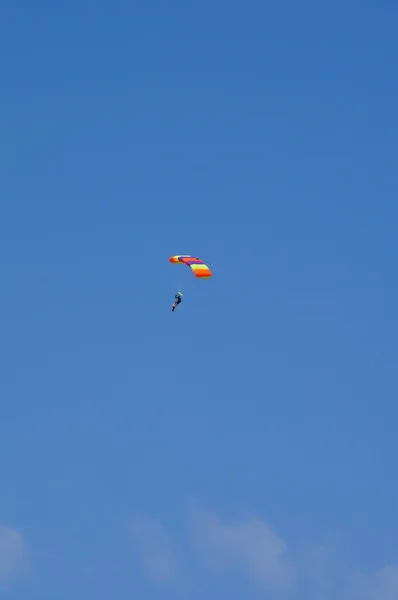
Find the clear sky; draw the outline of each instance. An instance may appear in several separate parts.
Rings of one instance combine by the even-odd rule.
[[[280,600],[397,600],[398,594],[397,358],[398,162],[398,6],[395,1],[213,2],[98,0],[2,0],[0,8],[0,245],[1,256],[0,595],[11,600],[220,600]],[[170,255],[194,253],[214,264],[212,280],[197,281],[187,267],[170,265]],[[184,301],[173,314],[171,305],[178,287],[184,292]]]

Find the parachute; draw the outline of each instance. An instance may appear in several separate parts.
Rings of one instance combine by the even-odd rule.
[[[170,263],[175,264],[183,264],[189,267],[197,278],[206,279],[212,277],[212,273],[209,267],[204,261],[199,258],[193,256],[187,255],[175,255],[170,258]]]

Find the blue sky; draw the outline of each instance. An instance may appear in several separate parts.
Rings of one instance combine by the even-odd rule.
[[[397,358],[397,158],[398,54],[396,30],[398,8],[394,2],[236,2],[168,2],[3,0],[0,10],[1,84],[0,105],[1,395],[0,444],[0,595],[11,600],[193,599],[390,600],[398,599]],[[169,265],[170,255],[190,252],[214,263],[214,279],[197,282],[187,268]],[[170,309],[176,289],[184,291],[184,301],[173,315]]]

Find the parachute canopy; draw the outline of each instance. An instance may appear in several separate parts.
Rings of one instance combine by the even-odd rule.
[[[189,267],[194,273],[195,277],[199,278],[204,279],[212,277],[212,273],[206,263],[200,259],[196,257],[188,255],[177,255],[170,258],[170,262],[173,264],[184,264]]]

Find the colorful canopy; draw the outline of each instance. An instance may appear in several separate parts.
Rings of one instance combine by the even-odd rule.
[[[170,258],[170,262],[174,264],[184,264],[190,267],[196,277],[204,279],[212,277],[212,273],[206,263],[200,259],[196,257],[188,255],[177,255]]]

